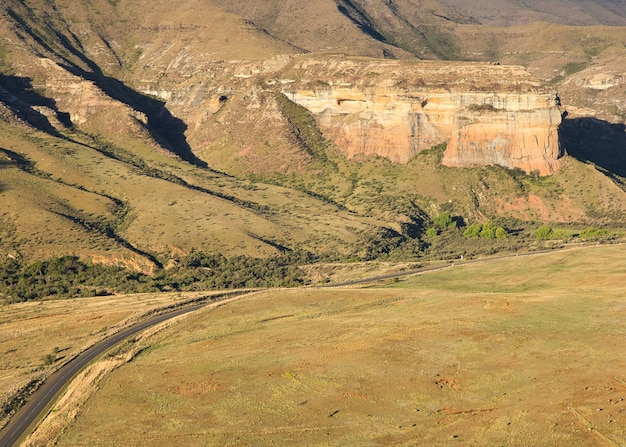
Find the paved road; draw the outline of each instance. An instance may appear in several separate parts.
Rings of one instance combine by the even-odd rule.
[[[433,271],[445,269],[452,267],[455,264],[451,263],[443,265],[431,267],[424,267],[416,269],[406,270],[400,271],[393,273],[366,278],[357,280],[353,280],[344,282],[327,284],[319,286],[319,284],[313,287],[333,288],[354,285],[358,285],[381,281],[383,280],[402,277],[417,274]]]
[[[52,401],[62,388],[81,370],[96,358],[115,345],[145,329],[172,318],[195,311],[207,305],[207,301],[199,304],[158,315],[129,327],[100,342],[77,356],[48,378],[39,390],[32,395],[26,404],[14,416],[11,421],[0,434],[0,447],[9,447],[14,445],[27,431],[32,424]]]

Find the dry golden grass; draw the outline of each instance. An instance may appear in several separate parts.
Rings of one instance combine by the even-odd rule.
[[[457,34],[464,43],[466,51],[471,54],[493,52],[492,58],[504,64],[518,64],[526,66],[536,75],[548,81],[559,74],[565,65],[571,62],[589,62],[608,47],[620,48],[626,33],[626,27],[604,26],[568,26],[542,22],[525,25],[505,27],[462,25],[455,30]]]
[[[626,310],[623,281],[626,276],[624,245],[568,250],[547,254],[470,264],[401,281],[392,288],[337,290],[273,290],[214,309],[201,311],[155,335],[152,346],[111,374],[59,442],[62,446],[91,445],[574,445],[622,445],[626,440],[626,368],[623,323]]]
[[[175,294],[143,294],[122,296],[21,303],[0,306],[0,402],[4,402],[19,389],[35,378],[46,376],[63,363],[99,340],[154,309],[206,294],[194,293],[179,293]],[[56,360],[49,365],[44,358],[51,354]]]
[[[192,249],[224,253],[229,256],[244,255],[264,257],[277,254],[278,250],[269,241],[282,245],[317,250],[341,251],[357,240],[357,233],[381,225],[380,221],[352,214],[300,192],[270,185],[259,185],[196,168],[131,139],[127,139],[128,145],[120,145],[129,156],[176,178],[170,181],[148,175],[130,164],[106,156],[92,149],[35,132],[23,130],[13,132],[5,142],[7,147],[35,163],[40,175],[20,171],[13,165],[3,166],[0,186],[4,200],[0,201],[0,224],[13,224],[12,242],[19,252],[28,258],[40,259],[56,255],[73,254],[89,259],[149,270],[150,261],[102,234],[92,231],[62,215],[77,216],[87,221],[105,220],[112,223],[118,235],[141,251],[160,255],[162,259],[184,255]],[[112,214],[114,204],[110,197],[123,201],[129,213],[121,220]],[[11,250],[7,241],[1,241],[0,256]],[[9,132],[9,126],[0,123],[0,133]],[[182,179],[192,187],[182,184]]]

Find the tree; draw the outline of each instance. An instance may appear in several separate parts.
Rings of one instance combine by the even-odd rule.
[[[483,225],[481,230],[480,232],[480,236],[481,238],[490,239],[494,239],[496,236],[496,229],[492,222],[487,222],[487,223]]]
[[[463,236],[467,238],[477,238],[481,235],[482,225],[480,224],[473,224],[468,227],[467,227],[463,233]]]
[[[538,228],[535,232],[535,236],[537,240],[547,240],[553,237],[553,230],[550,226],[546,225],[542,225],[542,226]]]
[[[438,228],[443,230],[447,228],[456,228],[456,222],[452,218],[449,212],[443,212],[433,219],[433,225]]]
[[[496,227],[495,237],[499,239],[508,239],[508,234],[506,230],[502,227],[498,227],[497,229]]]

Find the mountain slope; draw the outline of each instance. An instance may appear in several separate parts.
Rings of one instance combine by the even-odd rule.
[[[440,0],[444,3],[472,17],[482,24],[500,26],[520,25],[538,21],[542,21],[568,25],[588,26],[597,25],[626,26],[626,2],[622,0],[558,0],[554,1],[528,0],[523,1],[507,0],[486,1],[482,0]]]
[[[525,64],[544,79],[560,83],[564,101],[602,108],[569,86],[588,83],[595,63],[611,68],[611,55],[621,58],[624,27],[593,27],[580,36],[580,28],[542,23],[508,28],[478,26],[476,17],[449,2],[371,1],[276,2],[271,0],[236,2],[187,0],[183,2],[91,1],[5,0],[0,18],[0,181],[1,255],[32,260],[67,254],[148,272],[171,266],[193,251],[264,257],[305,250],[338,258],[394,256],[415,258],[429,245],[445,253],[441,240],[430,240],[423,234],[437,213],[447,211],[467,223],[503,219],[527,235],[537,220],[618,227],[626,210],[620,176],[624,174],[621,160],[609,164],[610,151],[599,166],[610,171],[608,176],[568,157],[564,161],[564,171],[544,180],[499,168],[450,169],[440,166],[440,148],[422,152],[402,167],[376,158],[346,160],[341,149],[326,139],[312,115],[280,95],[294,61],[310,50],[323,59],[328,52],[402,59],[433,58],[494,60]],[[563,68],[579,59],[585,69],[574,77]],[[618,102],[602,113],[618,118],[625,105]],[[308,81],[322,85],[329,79],[319,76]],[[622,90],[607,90],[605,101]]]

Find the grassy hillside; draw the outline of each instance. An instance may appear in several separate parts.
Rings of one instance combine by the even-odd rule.
[[[516,25],[540,21],[571,25],[583,25],[587,26],[600,25],[626,26],[626,13],[620,0],[559,0],[547,2],[536,0],[521,2],[506,0],[490,1],[474,0],[470,1],[454,0],[443,0],[443,2],[453,7],[459,11],[470,15],[482,24],[505,26]]]
[[[119,267],[163,277],[149,287],[183,288],[201,277],[204,285],[261,283],[258,259],[274,259],[277,265],[318,261],[402,260],[407,262],[537,248],[534,232],[542,223],[555,227],[557,240],[566,240],[590,227],[602,229],[610,237],[620,237],[626,207],[619,121],[624,111],[618,90],[590,90],[585,85],[603,81],[606,69],[619,81],[620,66],[610,62],[621,55],[624,28],[603,26],[580,28],[542,23],[504,28],[481,25],[450,3],[329,1],[312,3],[262,1],[241,3],[187,0],[183,3],[125,1],[57,2],[6,0],[0,18],[0,255],[5,272],[4,298],[15,299],[14,289],[26,275],[44,291],[48,279],[31,274],[42,270],[38,262],[68,255],[77,257],[88,266],[92,262],[112,267],[109,278],[118,278]],[[491,60],[525,64],[543,78],[563,87],[563,99],[583,110],[594,106],[608,122],[571,121],[563,129],[562,141],[572,146],[563,170],[549,178],[538,178],[499,168],[449,169],[439,163],[443,146],[422,153],[403,167],[378,159],[347,160],[320,133],[311,114],[289,102],[268,81],[290,62],[286,55],[309,51],[405,58],[419,57]],[[462,236],[466,226],[490,222],[508,230],[508,240],[468,240]],[[247,274],[229,273],[226,281],[212,281],[221,274],[207,268],[217,258],[222,272],[242,264]],[[433,218],[448,212],[459,226],[448,231],[433,228]],[[196,270],[182,280],[179,273],[192,263]],[[596,140],[616,135],[598,149]],[[106,292],[122,291],[107,285]]]
[[[431,445],[470,444],[508,445],[557,443],[577,446],[624,442],[623,305],[624,247],[592,247],[463,265],[394,282],[383,288],[286,290],[260,293],[222,307],[197,312],[140,344],[147,346],[132,362],[120,367],[97,385],[97,392],[87,399],[76,419],[69,419],[57,445],[147,443],[154,445],[313,444]],[[13,319],[20,319],[19,306],[12,309]],[[72,389],[89,390],[86,382]]]

